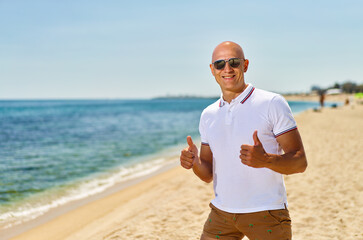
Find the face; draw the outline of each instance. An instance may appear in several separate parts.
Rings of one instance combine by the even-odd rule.
[[[217,46],[213,54],[212,62],[222,59],[226,61],[231,58],[242,58],[241,63],[238,67],[234,68],[230,66],[227,61],[223,69],[219,70],[214,67],[213,64],[210,64],[211,71],[217,82],[220,85],[223,95],[230,94],[234,94],[232,93],[238,94],[242,92],[245,87],[244,76],[244,72],[246,72],[248,67],[248,59],[244,60],[243,52],[239,45],[234,43],[226,42],[228,43],[223,43]]]

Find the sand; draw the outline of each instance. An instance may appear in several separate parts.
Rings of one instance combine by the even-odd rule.
[[[341,107],[337,109],[324,109],[320,112],[308,111],[300,114],[296,117],[307,155],[309,165],[305,173],[285,176],[285,182],[288,194],[289,208],[292,219],[293,229],[293,239],[316,239],[320,240],[343,239],[363,239],[363,167],[361,163],[363,150],[362,132],[363,128],[363,105]],[[30,240],[53,239],[105,239],[109,240],[124,239],[171,239],[180,240],[199,239],[203,225],[209,213],[208,205],[213,196],[213,185],[202,182],[193,173],[180,167],[177,167],[152,177],[147,180],[77,208],[26,232],[14,238]]]

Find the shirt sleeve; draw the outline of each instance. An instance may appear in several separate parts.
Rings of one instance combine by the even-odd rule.
[[[203,113],[204,113],[204,111],[201,115],[200,119],[199,128],[200,135],[201,139],[201,144],[205,145],[209,145],[209,143],[207,139],[206,131],[205,126],[205,117]]]
[[[294,130],[297,129],[297,126],[291,110],[287,102],[281,95],[276,95],[272,100],[269,107],[269,117],[272,124],[273,130],[273,134],[274,134],[276,138],[286,133]]]

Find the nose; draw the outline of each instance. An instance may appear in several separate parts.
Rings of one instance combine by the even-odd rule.
[[[229,65],[229,62],[226,62],[226,64],[224,68],[224,71],[228,73],[231,72],[233,72],[233,68]]]

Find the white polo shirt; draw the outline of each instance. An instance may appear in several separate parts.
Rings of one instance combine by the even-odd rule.
[[[253,134],[256,129],[258,132],[258,136],[266,152],[274,154],[282,154],[282,150],[275,138],[296,128],[296,123],[293,117],[291,110],[283,97],[277,94],[254,88],[250,83],[247,88],[236,98],[232,100],[230,104],[224,101],[222,97],[217,101],[206,108],[202,113],[199,128],[202,144],[209,145],[213,155],[213,177],[215,197],[211,203],[216,207],[224,211],[234,213],[245,213],[262,211],[266,210],[283,209],[287,201],[286,192],[282,174],[278,173],[267,168],[253,168],[241,163],[240,155],[241,145],[244,144],[254,145]]]

